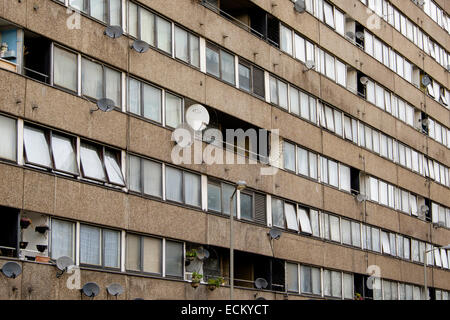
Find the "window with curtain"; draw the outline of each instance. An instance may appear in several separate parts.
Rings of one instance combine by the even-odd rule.
[[[297,218],[296,206],[292,204],[288,203],[284,203],[284,209],[286,220],[286,224],[288,229],[293,230],[298,232],[299,228]]]
[[[331,240],[336,242],[340,242],[340,231],[339,218],[335,216],[329,215],[330,229],[330,238]]]
[[[156,15],[157,42],[157,47],[162,50],[168,53],[172,53],[172,26],[170,22]]]
[[[45,132],[36,128],[24,125],[24,143],[25,155],[26,163],[45,167],[50,168],[52,167],[52,162],[50,157],[50,153],[49,146]]]
[[[286,281],[287,285],[287,290],[290,292],[299,292],[298,265],[293,263],[286,263],[286,267],[287,277]]]
[[[239,87],[244,90],[248,92],[252,91],[251,90],[251,70],[248,66],[241,63],[239,63]]]
[[[50,229],[51,236],[51,259],[57,259],[64,256],[71,257],[74,262],[75,258],[75,241],[74,243],[75,235],[75,224],[71,222],[55,219],[51,219],[51,231]]]
[[[80,149],[81,166],[83,171],[83,177],[104,181],[106,180],[106,175],[103,168],[103,165],[100,154],[101,150],[92,145],[82,143]]]
[[[54,46],[53,55],[53,79],[54,85],[62,87],[68,89],[72,91],[77,92],[78,86],[77,88],[78,79],[77,54],[62,49],[57,46]]]
[[[118,185],[124,186],[125,184],[122,174],[121,169],[119,162],[120,161],[118,158],[117,154],[109,150],[105,149],[104,154],[104,163],[109,182]]]
[[[296,171],[295,164],[295,145],[292,144],[285,141],[284,142],[284,168],[287,170],[293,171],[295,172]]]
[[[235,60],[233,55],[226,52],[222,50],[220,50],[220,56],[221,76],[222,80],[223,80],[229,83],[234,84],[235,82]]]
[[[120,232],[111,230],[104,229],[102,230],[103,250],[104,261],[103,263],[104,267],[115,268],[120,268]]]
[[[272,222],[274,226],[281,228],[285,228],[284,217],[284,205],[282,200],[278,199],[272,198]]]
[[[168,166],[167,166],[165,171],[166,175],[166,200],[174,201],[182,203],[183,201],[183,173],[181,170]]]
[[[351,223],[352,245],[356,247],[361,247],[361,230],[360,223],[354,222],[352,221]]]
[[[306,56],[305,39],[296,33],[295,33],[294,37],[295,47],[295,57],[301,61],[304,62],[306,62]]]
[[[349,220],[345,219],[341,219],[342,240],[342,243],[345,244],[350,245],[352,244],[352,240],[351,223]]]
[[[353,291],[353,287],[354,283],[353,276],[352,274],[343,273],[343,295],[344,299],[352,299],[354,298]]]
[[[162,274],[162,240],[157,238],[127,234],[126,237],[126,269],[129,271],[133,271],[154,274]]]
[[[84,58],[82,58],[82,94],[95,99],[99,99],[104,98],[103,89],[104,84],[103,79],[103,70],[102,65],[91,61]]]
[[[101,232],[100,228],[90,226],[86,225],[80,225],[80,263],[83,264],[94,265],[101,266]]]
[[[252,220],[254,219],[253,214],[253,196],[250,194],[245,193],[241,192],[240,195],[240,206],[241,218],[243,219]]]
[[[325,19],[325,23],[329,25],[330,27],[334,28],[335,26],[334,21],[333,6],[328,3],[325,0],[323,3],[323,12]]]
[[[311,225],[312,233],[312,235],[316,237],[320,237],[320,231],[319,212],[316,210],[314,210],[310,209],[309,213]]]
[[[78,174],[78,167],[76,157],[76,152],[74,146],[73,140],[67,137],[53,133],[51,137],[52,144],[51,145],[55,167],[56,170],[60,170],[65,172],[74,174]]]
[[[340,164],[339,163],[340,180],[339,178],[340,189],[343,190],[350,192],[351,190],[351,185],[350,181],[351,179],[350,168],[344,165]]]
[[[140,242],[141,244],[140,236],[130,234],[126,234],[126,270],[131,271],[141,271],[141,259]]]
[[[299,147],[297,147],[297,167],[298,173],[302,175],[307,176],[309,175],[308,160],[308,151]]]
[[[292,55],[292,30],[286,27],[282,24],[280,24],[280,49],[290,55]]]
[[[220,77],[220,72],[219,65],[220,67],[219,58],[219,49],[212,45],[208,44],[206,48],[206,67],[207,73],[211,74],[217,77]]]
[[[220,184],[216,184],[211,182],[208,182],[208,209],[214,211],[221,212],[221,188]]]
[[[183,275],[184,256],[183,255],[183,244],[178,242],[170,241],[166,241],[166,246],[165,265],[166,269],[165,272],[166,276],[182,277]]]
[[[0,115],[0,137],[2,137],[2,142],[0,145],[0,158],[9,160],[16,161],[17,157],[17,124],[16,120],[11,118]]]
[[[298,223],[300,224],[301,232],[306,233],[311,235],[312,234],[312,230],[310,220],[308,214],[307,209],[298,207]]]
[[[161,164],[156,162],[145,159],[140,158],[129,154],[129,168],[128,178],[129,188],[131,191],[142,192],[147,195],[155,196],[161,198],[162,194],[162,168]]]
[[[185,203],[193,206],[200,207],[201,205],[201,187],[200,176],[196,174],[193,174],[188,172],[184,172],[184,177],[183,181],[184,181]]]
[[[140,39],[148,43],[149,45],[154,46],[155,44],[155,15],[139,6],[139,11],[138,9],[139,15],[139,29]]]
[[[166,118],[165,120],[166,126],[173,127],[171,128],[176,128],[178,125],[182,123],[183,119],[183,113],[182,109],[183,105],[183,99],[167,92],[166,91],[165,98],[165,103],[166,101],[165,108]]]

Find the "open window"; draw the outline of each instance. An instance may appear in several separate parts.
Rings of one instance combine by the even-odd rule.
[[[1,206],[0,209],[0,213],[2,217],[2,221],[0,225],[0,256],[13,257],[17,257],[18,255],[19,219],[19,211],[16,209]]]
[[[50,76],[51,46],[51,42],[49,39],[28,31],[24,31],[24,36],[23,61],[23,74],[35,80],[50,84]]]
[[[5,20],[0,19],[0,42],[2,49],[0,52],[0,68],[15,72],[21,72],[21,65],[23,57],[23,30]]]

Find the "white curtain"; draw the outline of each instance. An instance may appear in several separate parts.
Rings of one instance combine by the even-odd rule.
[[[361,247],[361,233],[360,224],[356,222],[352,222],[351,224],[352,230],[352,245],[356,246],[357,247]]]
[[[128,185],[130,190],[140,192],[141,190],[141,180],[140,171],[141,173],[140,167],[141,159],[135,156],[129,155],[128,158],[129,160],[128,165],[129,163],[128,178]]]
[[[146,84],[142,84],[143,92],[143,116],[150,119],[160,123],[161,121],[161,112],[162,94],[161,90],[152,86]]]
[[[112,25],[121,25],[121,0],[109,0],[110,11],[110,19],[109,24]]]
[[[166,275],[173,276],[177,276],[181,277],[183,274],[183,246],[181,243],[170,241],[166,241]]]
[[[278,81],[278,88],[279,102],[279,106],[285,109],[289,108],[288,107],[288,91],[287,84],[279,80]]]
[[[234,56],[225,52],[221,50],[220,52],[221,66],[221,78],[225,81],[234,84],[235,82],[235,71]]]
[[[141,257],[140,252],[140,241],[141,237],[136,235],[128,234],[126,236],[127,243],[126,241],[126,268],[127,270],[136,271],[140,271],[141,267],[139,266],[141,265],[140,258]]]
[[[332,271],[331,273],[332,283],[332,296],[335,297],[341,297],[342,295],[342,278],[341,280],[342,275],[341,272]]]
[[[297,163],[298,169],[298,173],[303,175],[308,176],[308,151],[298,147],[297,150],[297,159],[298,165]]]
[[[185,203],[189,205],[198,206],[198,208],[201,204],[201,187],[200,176],[192,173],[184,172],[184,181],[185,199]]]
[[[119,268],[120,266],[120,232],[116,231],[108,230],[103,230],[102,235],[103,235],[104,253],[104,267]]]
[[[171,53],[172,36],[171,27],[171,23],[168,21],[159,17],[157,17],[157,36],[158,48],[168,53]]]
[[[302,293],[312,293],[312,282],[311,267],[305,266],[302,265],[300,274],[301,276],[301,289]]]
[[[0,157],[5,159],[12,160],[16,160],[17,131],[16,126],[16,120],[6,117],[0,115],[0,135],[2,141],[0,144]]]
[[[302,208],[299,208],[298,211],[298,219],[301,227],[301,231],[305,233],[312,234],[312,231],[310,222],[308,214],[306,210]]]
[[[331,240],[333,241],[340,242],[340,233],[339,218],[335,216],[330,215],[329,217],[330,225],[330,230]]]
[[[289,29],[282,25],[280,25],[280,35],[281,33],[280,40],[280,49],[290,55],[292,55],[292,30]]]
[[[139,81],[131,78],[129,78],[128,83],[128,103],[129,111],[136,114],[141,115],[141,94],[140,87],[141,85]]]
[[[353,275],[345,273],[343,275],[344,299],[353,299],[354,295],[353,294]]]
[[[106,98],[108,98],[114,101],[115,102],[115,106],[120,106],[121,104],[121,73],[117,71],[113,70],[109,68],[105,68],[105,78],[106,94]]]
[[[182,102],[181,98],[178,97],[168,93],[166,93],[166,125],[175,128],[182,122]]]
[[[336,187],[339,187],[338,178],[338,165],[335,161],[329,160],[328,161],[328,168],[329,180],[329,184]]]
[[[284,224],[283,209],[283,201],[278,199],[272,199],[272,219],[273,225],[277,227],[284,228]]]
[[[290,93],[290,112],[294,114],[299,115],[300,113],[299,102],[299,91],[296,89],[292,87],[291,87],[289,91]]]
[[[319,216],[319,212],[316,210],[311,210],[310,208],[310,219],[312,231],[312,235],[318,237],[320,236],[320,229]]]
[[[306,93],[302,92],[300,92],[300,103],[301,117],[302,117],[309,120],[310,118],[309,101],[309,97]]]
[[[171,167],[166,167],[166,199],[179,202],[183,202],[182,181],[182,171]]]
[[[284,154],[283,152],[284,158],[284,168],[295,172],[295,146],[292,144],[285,141],[284,144]]]
[[[155,18],[153,14],[146,10],[141,7],[139,8],[140,20],[140,39],[148,43],[149,45],[154,46],[154,20]]]
[[[78,79],[77,74],[78,74],[77,65],[77,55],[75,54],[59,48],[60,47],[55,46],[54,49],[54,80],[54,84],[71,90],[77,92],[77,83]]]
[[[286,220],[287,228],[291,230],[299,231],[298,223],[297,220],[297,216],[295,206],[291,204],[285,203],[284,207],[285,211]]]
[[[297,34],[296,33],[294,37],[295,43],[295,57],[301,61],[303,62],[307,62],[306,61],[305,40],[300,36]]]
[[[186,62],[189,62],[188,41],[188,33],[184,30],[178,27],[175,27],[175,57]]]
[[[82,94],[92,98],[99,99],[103,98],[103,69],[101,65],[97,63],[95,63],[83,58],[82,61]]]
[[[90,0],[90,15],[95,18],[104,22],[106,22],[106,5],[105,0]]]
[[[130,35],[137,38],[138,34],[137,30],[138,30],[137,24],[138,18],[138,6],[130,1],[128,1],[129,10],[128,17],[128,31]]]
[[[148,237],[143,237],[142,239],[143,247],[142,252],[143,256],[142,261],[143,259],[143,272],[162,274],[161,270],[162,248],[161,241],[162,240]],[[168,259],[170,259],[169,252],[167,252],[166,260],[168,263]]]
[[[158,197],[162,197],[162,169],[161,164],[151,161],[147,160],[143,160],[143,181],[144,193],[150,195]]]
[[[318,268],[311,268],[312,288],[312,293],[318,295],[322,294],[321,293],[321,270]]]
[[[80,263],[84,264],[95,265],[101,265],[100,248],[100,229],[98,228],[85,225],[81,225],[80,232]]]
[[[287,266],[287,290],[290,292],[299,292],[298,281],[298,265],[296,264],[291,263],[287,263],[286,268]]]
[[[56,169],[76,174],[78,171],[76,158],[76,154],[73,147],[72,140],[66,137],[54,134],[52,136],[52,148],[54,160]]]
[[[342,242],[345,244],[351,245],[352,243],[351,238],[352,234],[351,229],[351,223],[349,220],[343,219],[341,220],[342,236]]]
[[[57,259],[63,256],[68,256],[74,259],[74,254],[73,250],[74,246],[74,237],[73,233],[74,229],[74,225],[73,223],[60,220],[52,219],[51,230],[51,255],[52,259]]]
[[[199,39],[197,36],[190,34],[189,33],[190,53],[190,62],[193,66],[198,67],[200,66],[200,56],[199,43]]]
[[[378,252],[382,251],[381,250],[380,245],[380,230],[376,228],[372,228],[372,250]]]

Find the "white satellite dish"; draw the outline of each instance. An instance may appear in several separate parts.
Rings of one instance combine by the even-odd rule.
[[[205,129],[209,123],[210,119],[209,113],[205,107],[199,104],[195,104],[191,106],[187,109],[186,115],[186,119],[187,123],[191,126],[194,131],[201,131]]]
[[[367,85],[367,84],[369,81],[370,80],[366,77],[364,76],[360,78],[360,80],[361,84],[366,85]]]
[[[311,60],[307,60],[305,63],[306,67],[307,68],[303,70],[303,73],[308,72],[310,70],[315,69],[315,62]]]

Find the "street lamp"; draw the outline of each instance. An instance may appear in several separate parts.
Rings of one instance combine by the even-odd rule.
[[[237,191],[237,190],[241,191],[245,189],[247,185],[245,181],[238,181],[235,186],[233,193],[231,196],[229,201],[230,201],[229,205],[230,209],[230,300],[233,300],[234,280],[234,246],[233,219],[233,198]]]
[[[446,245],[448,246],[440,247],[435,247],[431,249],[427,250],[424,251],[424,292],[425,300],[428,300],[428,296],[427,277],[427,259],[427,253],[432,252],[437,249],[439,249],[450,250],[450,244]]]

